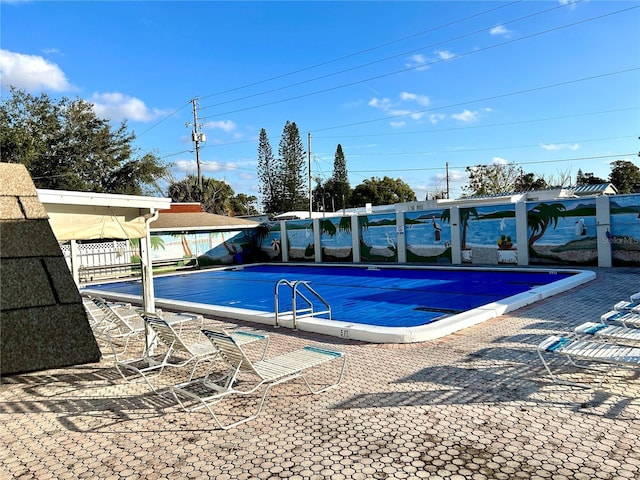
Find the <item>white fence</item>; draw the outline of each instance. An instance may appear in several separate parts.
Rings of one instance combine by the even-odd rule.
[[[95,279],[128,276],[139,273],[135,259],[140,254],[128,240],[94,243],[77,243],[75,259],[78,263],[77,268],[81,282],[91,281]],[[71,242],[60,243],[61,249],[70,270],[72,266]]]

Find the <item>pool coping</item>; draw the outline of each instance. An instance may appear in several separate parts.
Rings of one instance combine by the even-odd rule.
[[[571,289],[595,279],[597,273],[587,270],[560,268],[475,267],[396,265],[361,264],[353,265],[326,263],[278,263],[278,265],[317,266],[338,266],[347,268],[433,270],[490,271],[502,270],[528,272],[555,273],[568,273],[570,276],[546,285],[537,286],[528,291],[423,325],[410,327],[388,327],[311,317],[297,317],[295,324],[297,329],[346,339],[375,343],[417,343],[436,339],[521,308],[533,303]],[[267,325],[276,326],[275,313],[238,308],[156,298],[155,303],[156,307],[171,310],[177,310]],[[142,304],[142,296],[123,294],[88,288],[81,288],[81,293],[92,294],[107,299]],[[278,325],[287,328],[293,328],[293,319],[289,316],[279,316]],[[226,270],[244,269],[244,265],[220,268]],[[179,275],[203,272],[202,271],[182,272]],[[253,266],[270,264],[252,264]]]

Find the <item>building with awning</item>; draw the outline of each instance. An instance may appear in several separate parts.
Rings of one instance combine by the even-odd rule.
[[[172,199],[153,197],[41,189],[37,189],[37,195],[49,217],[49,223],[54,235],[59,242],[69,241],[71,246],[71,271],[76,284],[79,284],[79,264],[77,252],[77,241],[106,239],[139,239],[140,265],[142,276],[144,309],[151,312],[155,311],[150,248],[150,222],[157,218],[159,211],[169,209]]]

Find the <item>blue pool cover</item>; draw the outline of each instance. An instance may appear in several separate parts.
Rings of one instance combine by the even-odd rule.
[[[247,309],[263,312],[274,312],[274,291],[276,283],[283,278],[289,281],[304,280],[331,305],[332,319],[378,326],[407,327],[422,325],[527,291],[534,287],[551,283],[572,275],[572,272],[558,272],[493,270],[381,268],[292,265],[255,265],[237,269],[213,270],[177,275],[154,277],[155,298]],[[133,295],[143,295],[140,280],[94,285],[90,289]],[[281,287],[279,311],[291,310],[291,291]]]

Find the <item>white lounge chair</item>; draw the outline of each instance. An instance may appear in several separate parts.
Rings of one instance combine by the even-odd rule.
[[[232,336],[209,330],[202,330],[220,352],[220,356],[226,361],[230,369],[226,374],[214,380],[209,375],[201,379],[175,386],[170,389],[178,402],[185,411],[194,411],[205,408],[209,411],[217,425],[223,429],[228,429],[249,421],[259,416],[268,392],[273,386],[293,380],[297,378],[302,378],[309,391],[314,394],[323,392],[338,385],[344,376],[346,357],[344,353],[317,347],[309,346],[287,353],[253,363],[246,355],[241,346]],[[255,412],[234,422],[223,424],[211,407],[226,397],[232,395],[250,395],[263,387],[265,388]],[[328,362],[343,359],[336,380],[318,389],[313,389],[305,376],[305,372]],[[249,377],[246,381],[248,386],[244,389],[237,388],[236,384],[244,373]],[[194,402],[191,406],[186,405],[188,401]]]
[[[93,314],[96,319],[101,315],[101,319],[97,324],[93,325],[93,330],[97,339],[108,339],[112,353],[117,359],[126,353],[131,339],[145,341],[145,326],[144,322],[140,316],[136,314],[128,315],[123,315],[118,308],[113,307],[100,297],[90,297],[99,310],[99,313]]]
[[[118,370],[125,379],[129,380],[125,372],[131,373],[143,379],[153,391],[157,393],[156,387],[151,383],[150,379],[162,373],[165,367],[179,368],[194,363],[189,376],[189,381],[191,381],[198,365],[205,361],[213,362],[219,353],[218,349],[205,337],[200,341],[191,342],[184,339],[179,332],[174,329],[171,323],[157,314],[143,313],[142,317],[165,347],[164,353],[154,356],[145,353],[144,357],[122,361],[116,361],[116,366]],[[265,341],[265,352],[268,344],[268,336],[247,332],[233,332],[233,336],[241,345],[261,340]]]
[[[635,301],[621,301],[615,304],[613,308],[618,311],[631,312],[635,313],[640,314],[640,300]]]
[[[613,310],[606,313],[601,316],[601,322],[607,324],[620,325],[629,328],[640,328],[640,314],[628,311],[623,311]]]
[[[617,325],[609,325],[604,323],[590,322],[586,322],[574,328],[574,333],[577,335],[589,336],[599,341],[622,344],[633,346],[640,346],[640,329],[636,328],[629,328]]]
[[[538,345],[537,352],[546,370],[554,382],[565,383],[585,387],[590,387],[590,385],[574,382],[561,381],[551,369],[549,362],[545,359],[545,355],[556,354],[565,357],[573,366],[601,372],[603,378],[597,383],[598,387],[603,383],[612,367],[635,370],[640,369],[640,348],[609,343],[603,343],[565,336],[550,336]]]

